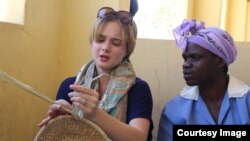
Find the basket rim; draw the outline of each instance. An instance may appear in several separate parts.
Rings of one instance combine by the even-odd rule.
[[[82,125],[86,124],[92,127],[92,131],[94,129],[95,132],[100,135],[103,141],[111,141],[106,134],[101,128],[91,121],[85,118],[84,118],[81,120],[74,118],[74,116],[70,115],[61,115],[49,121],[49,123],[41,128],[40,129],[36,135],[34,141],[39,141],[43,139],[41,138],[45,138],[50,134],[47,134],[47,132],[51,132],[52,130],[48,131],[50,127],[51,128],[55,128],[51,126],[55,126],[55,123],[58,122],[67,121],[65,122],[67,125],[68,121],[70,125],[72,120],[72,122],[82,122],[85,124],[77,124],[77,126],[84,126]],[[52,131],[56,133],[58,131],[59,131],[56,135],[60,135],[60,131],[70,130],[66,128],[68,127],[66,126],[61,126],[57,128],[61,130],[54,130]],[[90,128],[86,129],[89,130],[89,129]],[[78,131],[77,133],[79,133]]]

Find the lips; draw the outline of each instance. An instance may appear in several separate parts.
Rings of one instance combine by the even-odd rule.
[[[183,73],[184,77],[183,75],[184,79],[188,79],[192,77],[192,73],[191,72],[183,71]]]
[[[100,60],[105,62],[106,61],[107,61],[111,58],[109,56],[105,55],[100,55]]]

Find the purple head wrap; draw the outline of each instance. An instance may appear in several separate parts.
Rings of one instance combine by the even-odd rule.
[[[234,42],[233,38],[225,31],[216,27],[211,27],[205,28],[204,23],[204,22],[193,20],[185,19],[182,24],[176,27],[173,31],[177,46],[185,50],[187,46],[187,43],[190,42],[194,43],[210,51],[216,55],[222,58],[227,64],[228,65],[232,63],[233,63],[236,58],[237,52]]]

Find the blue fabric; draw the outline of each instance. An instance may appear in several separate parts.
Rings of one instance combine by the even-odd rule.
[[[127,123],[129,123],[132,119],[137,118],[145,118],[149,120],[150,122],[150,127],[147,141],[151,141],[152,139],[153,122],[152,121],[152,112],[153,104],[151,92],[150,88],[147,83],[143,80],[139,78],[136,78],[136,81],[134,86],[129,90],[128,94],[128,98],[127,117]],[[74,83],[76,78],[77,77],[69,77],[62,82],[59,88],[56,98],[57,100],[60,99],[64,99],[69,102],[71,103],[69,97],[68,98],[68,93],[73,91],[69,88],[69,85]]]
[[[138,4],[137,0],[130,0],[130,14],[131,12],[132,16],[135,16],[136,12],[137,14],[138,8]]]
[[[173,141],[173,135],[172,130],[174,125],[182,124],[183,125],[192,125],[190,124],[197,125],[227,125],[231,124],[236,125],[250,125],[250,90],[242,97],[234,98],[229,98],[228,91],[225,95],[221,107],[218,119],[218,123],[216,124],[208,110],[204,101],[201,96],[196,100],[186,99],[180,96],[175,97],[175,98],[166,104],[163,110],[159,125],[158,136],[157,141]]]

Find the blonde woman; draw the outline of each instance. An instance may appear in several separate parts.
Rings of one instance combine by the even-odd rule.
[[[152,139],[151,133],[153,128],[153,124],[151,119],[153,103],[150,89],[147,82],[137,77],[129,60],[129,58],[135,47],[137,35],[137,27],[130,13],[126,11],[116,11],[109,7],[103,7],[98,12],[96,21],[90,34],[90,43],[92,47],[92,60],[84,65],[76,77],[71,77],[65,80],[60,87],[57,96],[56,104],[50,106],[47,117],[38,125],[41,127],[47,124],[52,119],[60,115],[66,114],[62,110],[62,106],[71,109],[75,106],[83,112],[80,115],[90,120],[99,126],[108,136],[113,141],[148,141]]]

